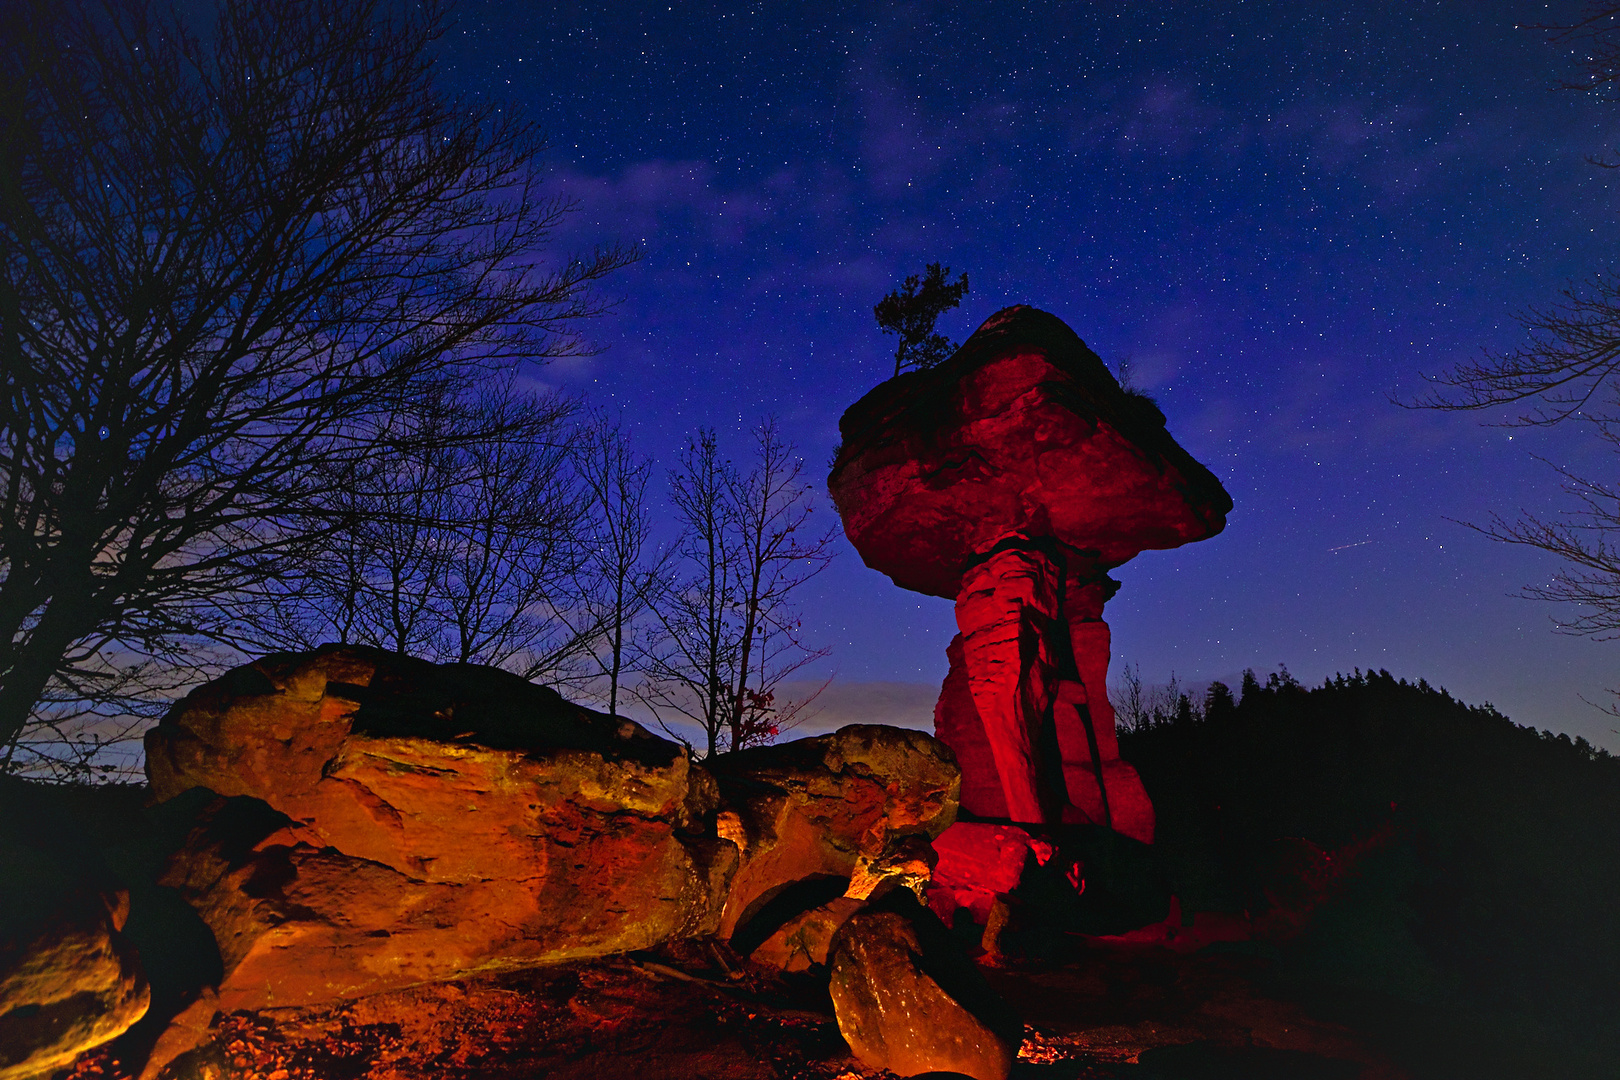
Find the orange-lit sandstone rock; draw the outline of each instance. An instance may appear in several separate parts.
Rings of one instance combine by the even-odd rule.
[[[1123,392],[1101,362],[1067,326],[1050,314],[1019,305],[993,315],[945,364],[889,379],[850,408],[840,422],[843,441],[828,482],[847,534],[865,561],[903,587],[955,600],[959,634],[948,649],[951,665],[936,712],[936,729],[962,765],[962,808],[974,815],[1028,823],[1095,822],[1144,841],[1153,838],[1152,808],[1133,769],[1119,759],[1105,683],[1110,646],[1102,607],[1117,586],[1106,573],[1145,549],[1176,547],[1220,532],[1232,502],[1215,478],[1171,439],[1152,401]]]
[[[105,894],[83,885],[60,893],[50,887],[53,875],[30,863],[23,851],[10,850],[0,853],[0,869],[8,879],[0,883],[0,1080],[21,1080],[46,1076],[70,1063],[77,1054],[117,1037],[146,1013],[150,991],[134,951],[120,933],[128,913],[128,895]]]
[[[151,1076],[203,1038],[217,1012],[312,1006],[475,974],[650,948],[668,940],[713,933],[728,937],[749,917],[797,885],[850,901],[831,906],[839,918],[794,939],[820,963],[842,916],[885,887],[922,885],[934,862],[927,841],[955,819],[959,773],[949,749],[926,733],[856,725],[822,737],[718,757],[700,767],[680,747],[495,669],[425,663],[370,649],[327,647],[310,654],[275,656],[236,670],[179,703],[147,739],[149,777],[160,799],[201,786],[216,793],[162,878],[201,915],[219,945],[224,979],[173,1021],[147,1065]]]
[[[911,885],[927,873],[931,853],[925,842],[951,825],[957,811],[959,772],[948,748],[922,732],[874,725],[851,725],[829,735],[717,756],[706,763],[715,773],[725,804],[736,813],[742,854],[719,925],[720,935],[729,937],[781,892],[799,882],[820,878],[843,882],[864,900],[883,878],[896,877]]]
[[[839,1028],[857,1059],[868,1069],[886,1069],[902,1077],[943,1072],[983,1080],[1006,1080],[1022,1037],[1022,1023],[992,989],[931,912],[921,907],[903,890],[890,896],[895,902],[881,903],[850,916],[836,932],[830,946],[830,991]]]
[[[220,807],[176,856],[165,883],[180,889],[214,930],[227,969],[217,1000],[222,1011],[323,1002],[482,971],[646,948],[670,938],[714,930],[738,852],[714,834],[716,784],[678,747],[639,728],[567,703],[554,693],[494,668],[434,665],[367,649],[329,647],[310,654],[267,658],[200,689],[178,705],[147,738],[149,776],[159,798],[199,786],[239,799]]]

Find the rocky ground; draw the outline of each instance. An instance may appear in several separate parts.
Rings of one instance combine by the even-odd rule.
[[[212,1080],[503,1080],[541,1076],[558,1080],[632,1077],[636,1080],[843,1080],[888,1075],[862,1071],[839,1035],[823,983],[814,972],[795,978],[728,969],[725,954],[692,947],[544,968],[402,990],[328,1008],[234,1014],[181,1067],[182,1074]],[[1124,1078],[1128,1080],[1389,1080],[1418,1075],[1399,1065],[1384,1041],[1325,1020],[1300,1003],[1267,991],[1265,965],[1245,956],[1103,951],[1081,953],[1064,963],[1024,963],[986,971],[992,982],[1028,1021],[1014,1078]],[[114,1046],[79,1058],[70,1077],[127,1080]]]

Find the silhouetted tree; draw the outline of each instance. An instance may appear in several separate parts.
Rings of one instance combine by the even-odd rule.
[[[545,260],[540,249],[569,206],[542,195],[534,165],[540,139],[498,105],[451,99],[435,89],[429,49],[446,26],[440,5],[357,0],[223,1],[216,24],[200,38],[144,0],[20,0],[0,6],[0,610],[0,747],[16,748],[28,729],[153,706],[207,643],[234,644],[347,521],[348,492],[371,477],[374,448],[429,457],[447,429],[415,424],[417,401],[467,399],[489,373],[580,349],[566,328],[600,309],[586,287],[634,256],[616,248],[581,259]],[[472,444],[481,434],[460,423],[449,431]]]
[[[308,649],[330,640],[367,644],[439,662],[488,664],[556,683],[576,674],[607,629],[610,614],[589,595],[603,577],[592,556],[601,516],[575,455],[586,434],[572,426],[573,403],[555,396],[533,396],[497,385],[473,401],[429,398],[413,405],[410,428],[428,437],[397,447],[380,442],[332,500],[344,524],[313,552],[272,607],[276,617],[243,627],[236,643],[256,649]]]
[[[1516,409],[1509,425],[1544,426],[1573,421],[1590,423],[1601,438],[1620,451],[1620,285],[1611,269],[1594,275],[1583,287],[1567,287],[1560,302],[1527,310],[1518,317],[1528,336],[1527,343],[1507,353],[1490,352],[1435,379],[1440,388],[1417,404],[1444,410]],[[1491,538],[1554,553],[1570,566],[1550,584],[1527,586],[1523,595],[1573,605],[1574,616],[1558,621],[1564,632],[1609,637],[1620,629],[1620,487],[1557,467],[1562,485],[1585,509],[1555,521],[1526,514],[1511,520],[1495,514],[1487,525],[1474,526]],[[1537,27],[1550,32],[1553,42],[1574,45],[1583,53],[1582,79],[1559,84],[1614,103],[1620,79],[1620,4],[1592,4],[1583,18],[1573,24]],[[1620,167],[1620,161],[1591,158],[1592,163],[1607,168]]]
[[[963,296],[969,291],[968,276],[963,272],[956,282],[947,281],[951,269],[936,262],[928,265],[924,276],[912,275],[905,278],[900,288],[886,295],[874,308],[875,317],[884,334],[898,334],[895,375],[908,368],[928,368],[944,360],[954,351],[953,342],[933,329],[940,314],[959,305]]]
[[[1236,701],[1230,688],[1222,682],[1217,680],[1211,683],[1206,692],[1202,710],[1202,718],[1206,720],[1219,720],[1231,715],[1236,706]]]
[[[592,656],[607,687],[601,695],[611,715],[616,716],[624,677],[640,656],[643,619],[665,591],[670,552],[654,550],[651,543],[652,517],[646,497],[652,462],[633,451],[624,430],[598,414],[579,436],[576,452],[577,467],[592,508],[591,525],[584,535],[586,551],[582,632],[600,634]]]
[[[1119,727],[1125,731],[1141,731],[1178,722],[1190,722],[1203,717],[1202,710],[1183,689],[1177,675],[1171,671],[1167,684],[1148,686],[1142,679],[1139,665],[1122,664],[1120,676],[1109,693]]]
[[[1260,691],[1260,684],[1253,669],[1249,668],[1243,671],[1240,686],[1240,692],[1241,698],[1246,698],[1252,693]]]
[[[1122,731],[1144,730],[1152,721],[1150,692],[1142,680],[1139,664],[1123,663],[1110,691],[1110,701],[1114,708],[1118,725]]]
[[[681,533],[676,548],[680,576],[653,607],[662,630],[661,639],[648,656],[644,678],[635,693],[658,717],[668,733],[680,737],[661,716],[674,713],[695,723],[703,733],[708,754],[716,754],[729,711],[728,693],[731,673],[735,669],[737,644],[730,625],[738,591],[739,562],[728,494],[735,481],[733,467],[720,453],[714,430],[702,429],[695,438],[689,439],[668,479]]]
[[[789,676],[828,651],[807,647],[800,636],[801,624],[790,602],[793,592],[824,569],[831,558],[836,526],[817,531],[812,516],[811,486],[802,480],[803,465],[793,446],[785,442],[773,417],[756,427],[753,465],[746,476],[734,475],[731,496],[739,542],[738,661],[731,689],[731,750],[771,740],[793,720],[776,700],[776,688]]]
[[[755,428],[753,463],[745,475],[721,456],[713,430],[705,430],[689,443],[671,477],[672,494],[683,529],[678,551],[685,574],[655,607],[664,632],[662,642],[650,653],[638,695],[656,714],[681,715],[701,728],[709,755],[769,741],[795,721],[806,702],[784,706],[776,696],[783,680],[827,652],[805,645],[791,600],[797,589],[827,566],[835,531],[814,530],[809,485],[801,481],[802,464],[771,418]]]

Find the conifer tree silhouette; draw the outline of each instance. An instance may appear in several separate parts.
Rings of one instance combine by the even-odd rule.
[[[884,334],[897,334],[900,339],[896,355],[895,375],[908,368],[928,368],[947,358],[956,347],[947,337],[933,331],[940,313],[960,305],[962,296],[969,291],[968,276],[963,272],[955,283],[947,280],[951,270],[937,262],[928,265],[924,276],[910,275],[904,279],[900,288],[886,295],[874,308],[876,319]]]

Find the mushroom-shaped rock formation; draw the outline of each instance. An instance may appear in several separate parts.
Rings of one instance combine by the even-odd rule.
[[[1101,361],[1066,324],[1051,314],[1021,305],[995,313],[950,359],[933,368],[903,374],[873,389],[845,413],[829,487],[848,536],[866,563],[908,589],[955,600],[959,633],[948,648],[951,665],[936,711],[936,734],[955,751],[962,768],[961,808],[972,815],[1027,823],[1094,822],[1150,842],[1153,810],[1133,769],[1120,760],[1105,684],[1110,645],[1102,607],[1119,586],[1106,573],[1146,549],[1165,549],[1216,535],[1233,503],[1218,481],[1171,438],[1151,400],[1122,390]]]

